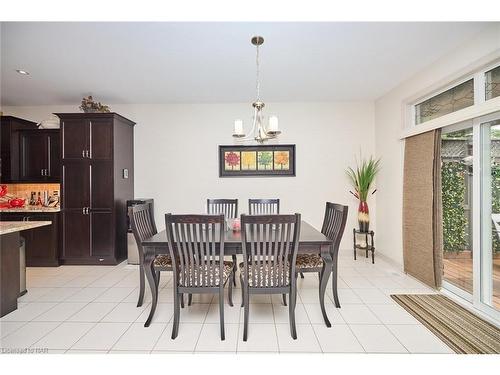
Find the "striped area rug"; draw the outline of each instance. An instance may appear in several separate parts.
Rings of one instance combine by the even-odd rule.
[[[422,295],[390,295],[393,299],[429,329],[453,350],[457,353],[464,354],[500,354],[500,329],[480,318],[461,306],[444,296],[438,294]]]

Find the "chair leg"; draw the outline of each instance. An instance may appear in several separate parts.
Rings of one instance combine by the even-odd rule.
[[[336,308],[341,308],[338,295],[338,285],[337,287],[338,281],[338,274],[337,270],[338,266],[338,261],[337,257],[334,257],[333,261],[334,263],[332,267],[332,289],[334,300],[334,301]]]
[[[182,295],[176,292],[174,294],[174,320],[172,328],[172,333],[171,338],[174,339],[177,337],[178,333],[179,326],[180,312],[180,299]]]
[[[160,271],[156,269],[155,271],[156,283],[157,287],[159,286],[160,280]]]
[[[245,299],[245,290],[243,280],[240,272],[240,284],[242,288],[242,296],[241,307],[244,307]]]
[[[180,298],[180,307],[182,308],[186,307],[184,305],[184,297],[183,293],[181,293],[179,294]]]
[[[229,304],[232,308],[233,304],[232,295],[233,286],[233,282],[234,274],[232,274],[231,277],[230,281],[229,279],[228,296]]]
[[[285,306],[287,306],[286,298],[286,294],[282,294],[282,299],[284,307]]]
[[[246,289],[244,293],[244,324],[243,341],[247,341],[248,333],[249,313],[249,292],[247,284],[243,287]]]
[[[289,302],[289,319],[290,323],[291,335],[294,340],[297,339],[296,325],[295,316],[296,294],[295,290],[296,288],[297,287],[293,288],[292,286],[289,297],[290,301]]]
[[[220,323],[220,328],[221,340],[224,341],[225,339],[224,319],[224,291],[223,287],[221,287],[219,293],[219,303]]]
[[[140,286],[139,295],[138,299],[137,306],[138,307],[142,306],[144,298],[145,288],[145,274],[144,269],[142,264],[140,264],[139,267],[139,272]]]
[[[233,279],[232,281],[234,286],[236,286],[236,277],[235,277],[238,266],[237,263],[237,258],[235,254],[232,255],[233,267]]]
[[[191,306],[192,304],[192,295],[190,292],[188,295],[188,306]]]

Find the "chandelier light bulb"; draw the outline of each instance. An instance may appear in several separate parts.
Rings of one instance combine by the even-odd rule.
[[[274,115],[273,115],[269,117],[269,124],[268,131],[274,131],[272,132],[279,131],[279,128],[278,117]]]
[[[243,121],[239,119],[238,119],[234,121],[234,129],[233,134],[237,136],[242,135],[243,135]]]

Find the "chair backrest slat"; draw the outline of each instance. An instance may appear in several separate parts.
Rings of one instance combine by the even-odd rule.
[[[226,221],[230,219],[234,219],[238,217],[238,199],[207,199],[207,213],[213,215],[224,214]]]
[[[295,262],[297,254],[300,231],[300,214],[293,215],[241,215],[242,245],[245,271],[249,279],[249,284],[253,287],[285,287],[295,280]]]
[[[328,202],[326,203],[325,214],[323,224],[321,232],[331,240],[333,241],[332,253],[338,252],[340,244],[344,231],[347,219],[348,211],[348,206]]]
[[[248,211],[250,215],[265,215],[280,214],[280,199],[248,199]]]
[[[221,287],[223,275],[224,242],[225,220],[224,215],[179,215],[165,214],[166,229],[170,254],[173,261],[174,281],[177,286],[192,287]]]

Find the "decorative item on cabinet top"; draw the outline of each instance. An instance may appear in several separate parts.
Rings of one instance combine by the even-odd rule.
[[[58,117],[56,115],[52,114],[49,118],[43,120],[36,125],[41,129],[59,129],[60,127],[60,121]]]
[[[110,109],[108,105],[104,105],[100,102],[95,101],[92,96],[88,96],[83,98],[81,104],[79,108],[81,110],[85,113],[110,113]]]

